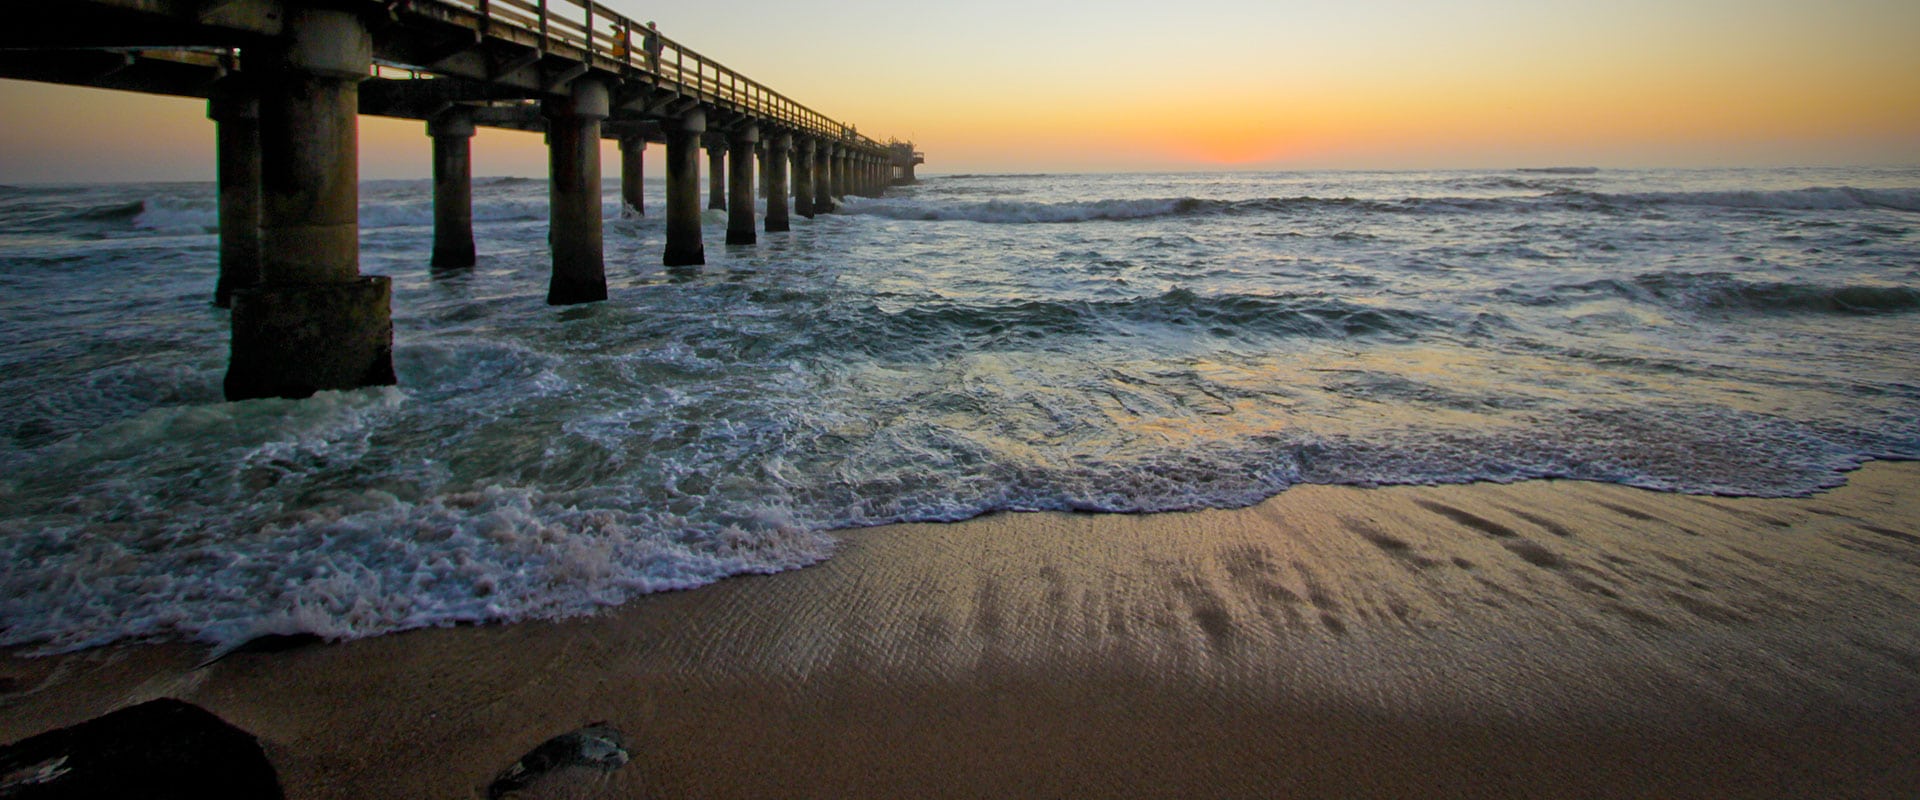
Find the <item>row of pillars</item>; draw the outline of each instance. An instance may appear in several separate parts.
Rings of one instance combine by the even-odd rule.
[[[358,274],[357,91],[371,64],[371,36],[357,16],[340,10],[290,10],[283,45],[249,64],[248,83],[217,85],[208,105],[216,124],[222,260],[215,304],[232,308],[232,349],[224,393],[232,400],[266,397],[303,397],[320,390],[394,384],[389,280]],[[666,124],[667,220],[664,265],[678,267],[705,264],[700,222],[698,151],[704,141],[710,157],[711,206],[728,210],[727,244],[754,244],[756,173],[767,202],[766,231],[788,231],[791,211],[808,218],[833,210],[836,196],[881,193],[893,170],[884,158],[830,141],[780,132],[762,139],[759,126],[748,123],[709,133],[706,114],[697,108]],[[607,86],[590,76],[574,80],[567,97],[545,102],[550,165],[551,305],[605,300],[599,140],[611,107]],[[433,145],[435,223],[432,265],[437,269],[473,266],[471,142],[476,126],[470,111],[457,106],[427,121]],[[623,202],[644,214],[641,161],[647,140],[632,135],[621,139]]]

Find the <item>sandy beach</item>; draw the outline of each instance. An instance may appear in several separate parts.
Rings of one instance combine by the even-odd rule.
[[[290,798],[471,798],[542,740],[597,722],[621,731],[632,762],[612,771],[568,766],[527,787],[524,797],[1906,797],[1920,781],[1920,464],[1878,462],[1851,474],[1845,487],[1805,499],[1687,497],[1577,481],[1382,489],[1300,486],[1250,509],[1145,515],[1002,514],[956,524],[895,526],[843,532],[839,555],[814,568],[646,597],[586,619],[426,630],[276,652],[239,652],[205,666],[206,647],[171,642],[0,660],[0,741],[11,741],[157,697],[187,699],[259,737]]]

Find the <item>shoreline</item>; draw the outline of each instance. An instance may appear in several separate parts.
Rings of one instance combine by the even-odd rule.
[[[1574,481],[1388,487],[1296,486],[1251,508],[1131,515],[1032,512],[841,531],[839,553],[814,567],[642,597],[588,618],[412,631],[271,653],[239,651],[201,668],[207,646],[183,643],[117,645],[58,656],[0,658],[0,743],[163,696],[190,700],[259,737],[289,797],[469,797],[547,738],[602,721],[623,732],[633,762],[615,771],[558,771],[526,796],[1386,796],[1902,796],[1920,777],[1920,561],[1920,462],[1874,461],[1847,475],[1847,485],[1805,498],[1766,499],[1681,495]]]

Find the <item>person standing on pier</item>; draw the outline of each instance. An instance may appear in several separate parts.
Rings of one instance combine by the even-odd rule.
[[[647,56],[649,68],[657,74],[660,68],[660,58],[662,51],[662,42],[654,21],[647,21],[643,41],[643,48]]]

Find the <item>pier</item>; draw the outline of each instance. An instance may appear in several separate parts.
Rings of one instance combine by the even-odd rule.
[[[911,182],[923,156],[911,144],[873,140],[597,2],[577,0],[65,0],[4,3],[7,25],[0,33],[0,77],[206,99],[216,130],[221,268],[212,301],[232,310],[232,346],[224,390],[228,399],[307,396],[317,391],[393,384],[391,294],[387,278],[359,274],[357,118],[364,114],[420,120],[431,143],[434,202],[433,269],[472,267],[471,143],[479,127],[544,132],[549,150],[551,273],[547,302],[561,306],[607,299],[602,236],[600,140],[619,142],[621,199],[627,213],[644,214],[642,154],[649,143],[665,145],[666,239],[661,263],[677,268],[705,264],[698,151],[708,153],[709,207],[727,210],[726,245],[754,245],[759,233],[789,231],[792,218],[828,213],[846,196],[880,196],[892,184]],[[767,200],[765,220],[756,219],[756,193]]]

